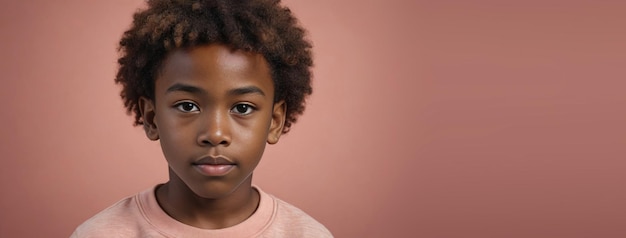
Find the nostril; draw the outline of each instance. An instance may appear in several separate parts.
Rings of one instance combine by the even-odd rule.
[[[228,140],[222,140],[218,143],[214,143],[210,140],[202,140],[201,143],[205,145],[227,145],[229,144]]]

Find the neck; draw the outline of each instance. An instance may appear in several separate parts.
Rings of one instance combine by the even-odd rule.
[[[185,224],[196,227],[206,229],[219,229],[233,226],[242,222],[252,215],[255,211],[260,201],[260,197],[258,193],[251,185],[251,176],[240,185],[231,193],[223,197],[215,198],[207,198],[201,197],[194,193],[170,168],[170,180],[165,184],[157,188],[156,193],[157,200],[162,209],[171,217]]]

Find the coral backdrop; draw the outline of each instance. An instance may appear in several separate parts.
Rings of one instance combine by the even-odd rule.
[[[626,1],[543,1],[449,0],[383,1],[285,0],[308,30],[315,47],[315,90],[304,116],[278,145],[270,146],[255,175],[255,183],[271,193],[302,208],[323,223],[338,237],[626,237],[626,45]],[[66,237],[84,220],[124,197],[166,180],[167,167],[157,143],[147,140],[139,128],[133,128],[119,98],[119,89],[113,82],[116,66],[116,43],[131,21],[131,15],[143,0],[76,1],[31,1],[4,1],[0,10],[0,103],[0,154],[0,237]]]

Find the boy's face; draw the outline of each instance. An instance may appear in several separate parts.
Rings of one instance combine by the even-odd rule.
[[[252,173],[262,157],[266,143],[275,144],[281,135],[285,117],[285,102],[273,103],[274,87],[269,68],[262,55],[239,50],[235,51],[224,45],[212,44],[173,52],[164,61],[155,83],[155,101],[141,98],[140,103],[147,136],[153,140],[160,139],[162,150],[172,172],[170,182],[181,181],[196,194],[205,198],[220,198],[229,195],[245,182],[250,183]]]

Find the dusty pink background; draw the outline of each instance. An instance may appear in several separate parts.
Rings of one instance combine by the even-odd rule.
[[[339,237],[626,237],[626,45],[626,1],[459,1],[314,1],[286,0],[309,31],[316,48],[315,91],[304,116],[278,145],[271,146],[255,175],[256,184],[312,214]],[[38,1],[5,1],[0,9],[0,84],[0,152],[0,237],[66,237],[84,220],[118,200],[166,180],[166,166],[157,143],[147,141],[140,129],[131,127],[131,118],[125,115],[114,80],[117,40],[131,22],[131,13],[142,4],[141,0],[73,1]]]

